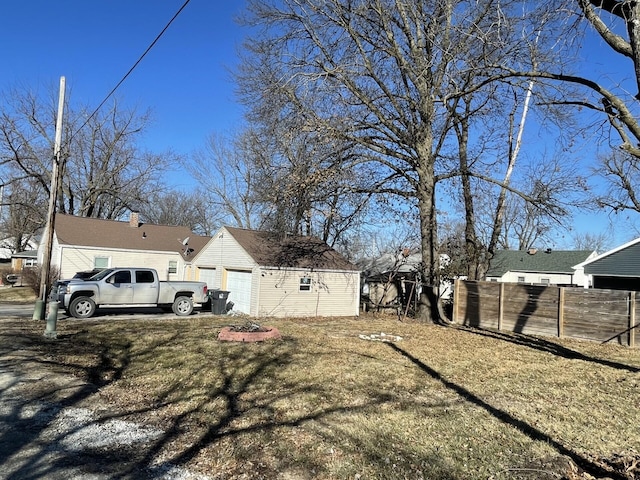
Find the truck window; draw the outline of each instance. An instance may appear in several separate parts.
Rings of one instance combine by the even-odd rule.
[[[112,277],[107,280],[110,283],[120,284],[125,283],[131,283],[131,272],[127,270],[123,270],[125,271],[119,271],[115,273]]]
[[[148,270],[139,270],[135,271],[136,283],[154,283],[155,279],[154,278],[153,272]]]

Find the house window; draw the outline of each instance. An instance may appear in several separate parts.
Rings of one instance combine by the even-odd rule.
[[[520,283],[524,283],[525,281],[525,277],[523,276],[518,276],[517,282]]]
[[[36,267],[37,265],[37,259],[35,258],[25,258],[24,261],[24,266],[25,268],[29,268]]]
[[[102,269],[109,268],[110,258],[108,257],[94,257],[94,268],[97,269]]]
[[[301,279],[300,277],[299,291],[303,292],[304,291],[311,291],[311,278],[309,277],[302,277]]]
[[[177,262],[176,260],[173,260],[169,261],[168,273],[171,274],[176,274],[177,272]]]
[[[541,284],[544,285],[550,285],[550,279],[548,278],[541,278]]]

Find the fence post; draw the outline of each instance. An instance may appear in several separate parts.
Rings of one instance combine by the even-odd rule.
[[[635,291],[629,291],[629,334],[628,341],[629,347],[635,347],[636,325],[636,298]]]
[[[452,323],[458,323],[459,314],[458,310],[459,306],[459,291],[461,284],[461,279],[454,279],[454,293],[452,319]]]
[[[565,292],[565,287],[559,287],[558,313],[558,338],[562,338],[564,335],[564,314]]]
[[[499,293],[498,317],[498,330],[501,331],[502,329],[504,310],[504,292],[505,284],[501,282],[500,284]]]

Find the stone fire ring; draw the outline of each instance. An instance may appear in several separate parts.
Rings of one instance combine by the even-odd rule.
[[[246,332],[248,331],[233,331],[231,327],[223,327],[218,335],[218,340],[221,341],[248,342],[256,342],[271,339],[280,339],[281,337],[280,333],[276,327],[264,327],[262,331]]]

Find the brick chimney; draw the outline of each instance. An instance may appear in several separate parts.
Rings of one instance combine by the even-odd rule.
[[[133,228],[138,228],[139,226],[139,213],[137,212],[133,212],[133,210],[130,214],[129,222],[129,226]]]

